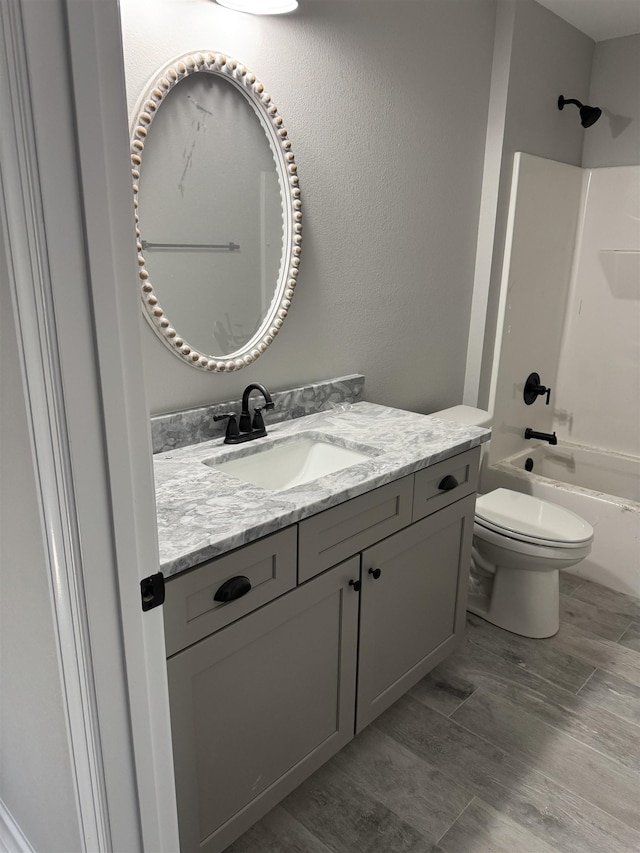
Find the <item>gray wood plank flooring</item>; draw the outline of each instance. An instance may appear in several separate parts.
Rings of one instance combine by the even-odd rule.
[[[587,699],[593,703],[609,709],[615,714],[640,726],[640,687],[611,674],[597,669],[592,676],[579,691],[579,696]]]
[[[640,601],[561,572],[561,631],[548,640],[530,640],[505,632],[469,614],[466,645],[440,665],[228,849],[228,853],[508,853],[639,853],[640,841]]]
[[[620,644],[626,647],[634,650],[640,652],[640,622],[634,620],[620,640]]]
[[[520,825],[490,807],[478,799],[474,799],[440,841],[437,849],[447,853],[478,853],[478,851],[491,851],[491,853],[512,853],[525,850],[529,853],[550,853],[557,850],[541,839],[531,834]]]
[[[560,611],[564,622],[586,630],[605,639],[616,641],[630,628],[631,620],[628,615],[621,613],[612,613],[600,605],[583,601],[571,595],[560,595]]]

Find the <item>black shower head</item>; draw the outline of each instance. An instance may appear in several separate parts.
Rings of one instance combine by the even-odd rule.
[[[590,127],[600,118],[602,111],[599,107],[584,105],[579,101],[575,99],[566,99],[561,95],[558,99],[558,109],[562,110],[566,104],[573,104],[579,107],[581,123],[584,128]]]
[[[586,105],[580,108],[580,114],[582,126],[585,128],[592,126],[600,117],[603,111],[598,107],[594,107]]]

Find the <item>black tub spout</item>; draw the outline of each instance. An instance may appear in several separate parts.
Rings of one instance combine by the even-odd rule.
[[[524,432],[524,438],[528,440],[529,439],[536,439],[546,441],[551,445],[558,445],[558,440],[554,431],[552,434],[535,431],[531,428],[526,428]]]

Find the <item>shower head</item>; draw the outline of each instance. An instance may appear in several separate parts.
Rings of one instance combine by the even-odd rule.
[[[602,111],[599,107],[584,105],[579,101],[575,99],[567,99],[561,95],[558,99],[558,109],[562,110],[566,104],[573,104],[579,107],[581,123],[584,128],[590,127],[600,118]]]

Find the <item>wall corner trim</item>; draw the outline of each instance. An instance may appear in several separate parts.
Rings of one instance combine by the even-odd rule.
[[[34,849],[31,845],[18,824],[4,802],[0,798],[0,853],[35,853]]]
[[[500,180],[503,163],[503,152],[515,14],[514,3],[501,1],[497,8],[490,93],[488,108],[482,185],[471,310],[463,398],[463,403],[472,406],[478,406],[483,365],[486,355],[484,351],[487,314],[494,259],[496,228],[498,213]]]
[[[0,67],[0,104],[3,114],[10,117],[0,153],[2,159],[1,212],[8,250],[9,285],[19,343],[19,352],[39,504],[61,683],[64,689],[64,713],[68,735],[77,817],[85,848],[104,852],[112,848],[102,762],[87,611],[82,584],[82,559],[72,478],[57,334],[51,302],[50,262],[44,230],[42,186],[35,139],[31,82],[27,62],[27,35],[22,4],[0,0],[4,65]],[[19,829],[5,808],[0,815],[0,824]]]

